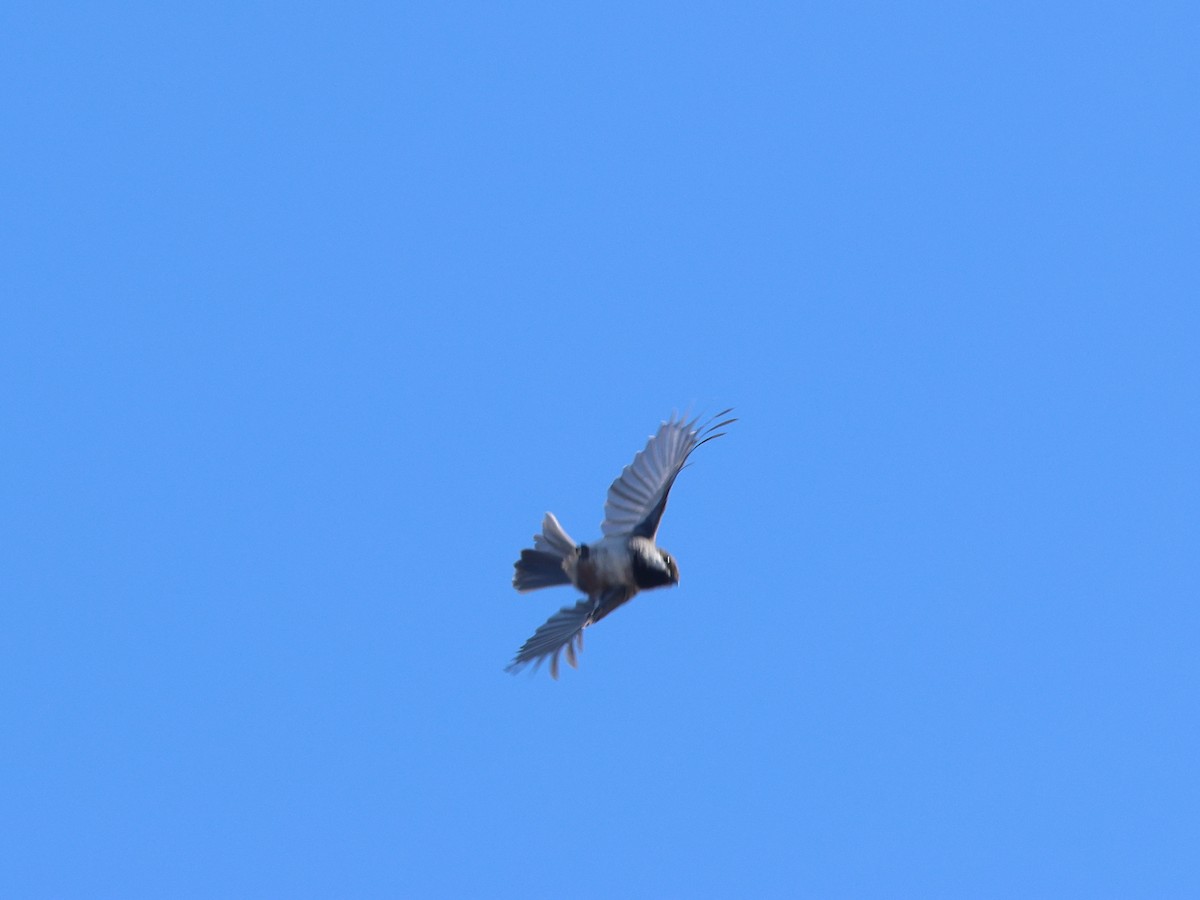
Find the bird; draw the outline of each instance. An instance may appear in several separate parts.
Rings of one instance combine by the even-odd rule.
[[[699,417],[687,420],[672,413],[608,489],[600,540],[579,545],[569,536],[552,512],[546,513],[532,549],[524,549],[514,564],[513,586],[519,593],[570,584],[587,596],[555,613],[520,647],[506,671],[516,673],[532,662],[535,669],[548,657],[551,677],[557,679],[560,652],[575,669],[584,629],[596,623],[633,598],[640,591],[679,584],[678,562],[655,541],[671,488],[695,449],[727,433],[722,430],[737,420],[727,417],[732,407],[699,424]]]

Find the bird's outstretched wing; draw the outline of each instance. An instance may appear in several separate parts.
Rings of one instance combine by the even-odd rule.
[[[654,539],[673,483],[694,450],[705,443],[725,433],[719,430],[737,420],[732,418],[717,421],[733,410],[727,409],[710,418],[704,425],[698,425],[698,418],[688,421],[674,417],[663,424],[610,487],[605,506],[605,518],[602,529],[604,536],[630,534]]]
[[[601,618],[629,599],[629,592],[622,588],[614,588],[597,595],[582,599],[574,606],[562,608],[549,619],[523,644],[505,671],[516,673],[532,662],[537,667],[546,657],[550,657],[550,675],[557,680],[559,653],[565,651],[567,661],[573,668],[577,666],[577,654],[582,648],[582,633],[584,628]]]

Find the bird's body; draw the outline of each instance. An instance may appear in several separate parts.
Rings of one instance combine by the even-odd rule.
[[[633,582],[632,564],[627,548],[627,541],[619,537],[605,538],[593,545],[579,545],[563,563],[564,570],[573,585],[580,590],[590,595]]]
[[[508,670],[515,671],[532,662],[539,663],[549,655],[551,675],[557,677],[559,653],[565,651],[569,663],[574,667],[583,629],[599,620],[643,590],[679,584],[679,569],[671,556],[655,544],[655,538],[672,484],[695,448],[724,433],[717,430],[735,420],[729,419],[697,428],[697,422],[673,418],[664,424],[609,489],[601,540],[583,545],[572,540],[552,513],[547,513],[532,549],[525,549],[514,566],[513,586],[520,592],[569,583],[588,596],[555,614],[521,647]]]

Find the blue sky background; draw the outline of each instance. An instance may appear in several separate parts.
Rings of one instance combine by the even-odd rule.
[[[1196,896],[1200,891],[1199,664],[1200,27],[1194,4],[974,4],[7,4],[0,14],[0,282],[3,472],[0,500],[0,893],[14,897],[471,897]],[[581,540],[597,535],[606,488],[663,418],[687,405],[702,411],[736,405],[741,420],[679,479],[660,537],[683,569],[679,588],[644,595],[590,632],[578,673],[508,676],[512,651],[573,592],[514,593],[510,565],[549,509]]]

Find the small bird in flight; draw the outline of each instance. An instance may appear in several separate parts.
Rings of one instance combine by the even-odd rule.
[[[733,418],[719,420],[733,410],[726,409],[698,427],[698,418],[688,421],[674,417],[664,423],[609,488],[602,527],[603,538],[591,544],[575,544],[552,513],[545,514],[541,533],[534,536],[534,549],[524,549],[514,567],[513,587],[521,592],[570,583],[588,597],[557,612],[522,645],[506,671],[514,672],[550,657],[550,675],[557,679],[559,653],[565,651],[568,663],[576,668],[584,627],[594,624],[643,590],[679,584],[679,569],[674,559],[654,542],[673,482],[696,448],[726,433],[720,430],[737,420]]]

